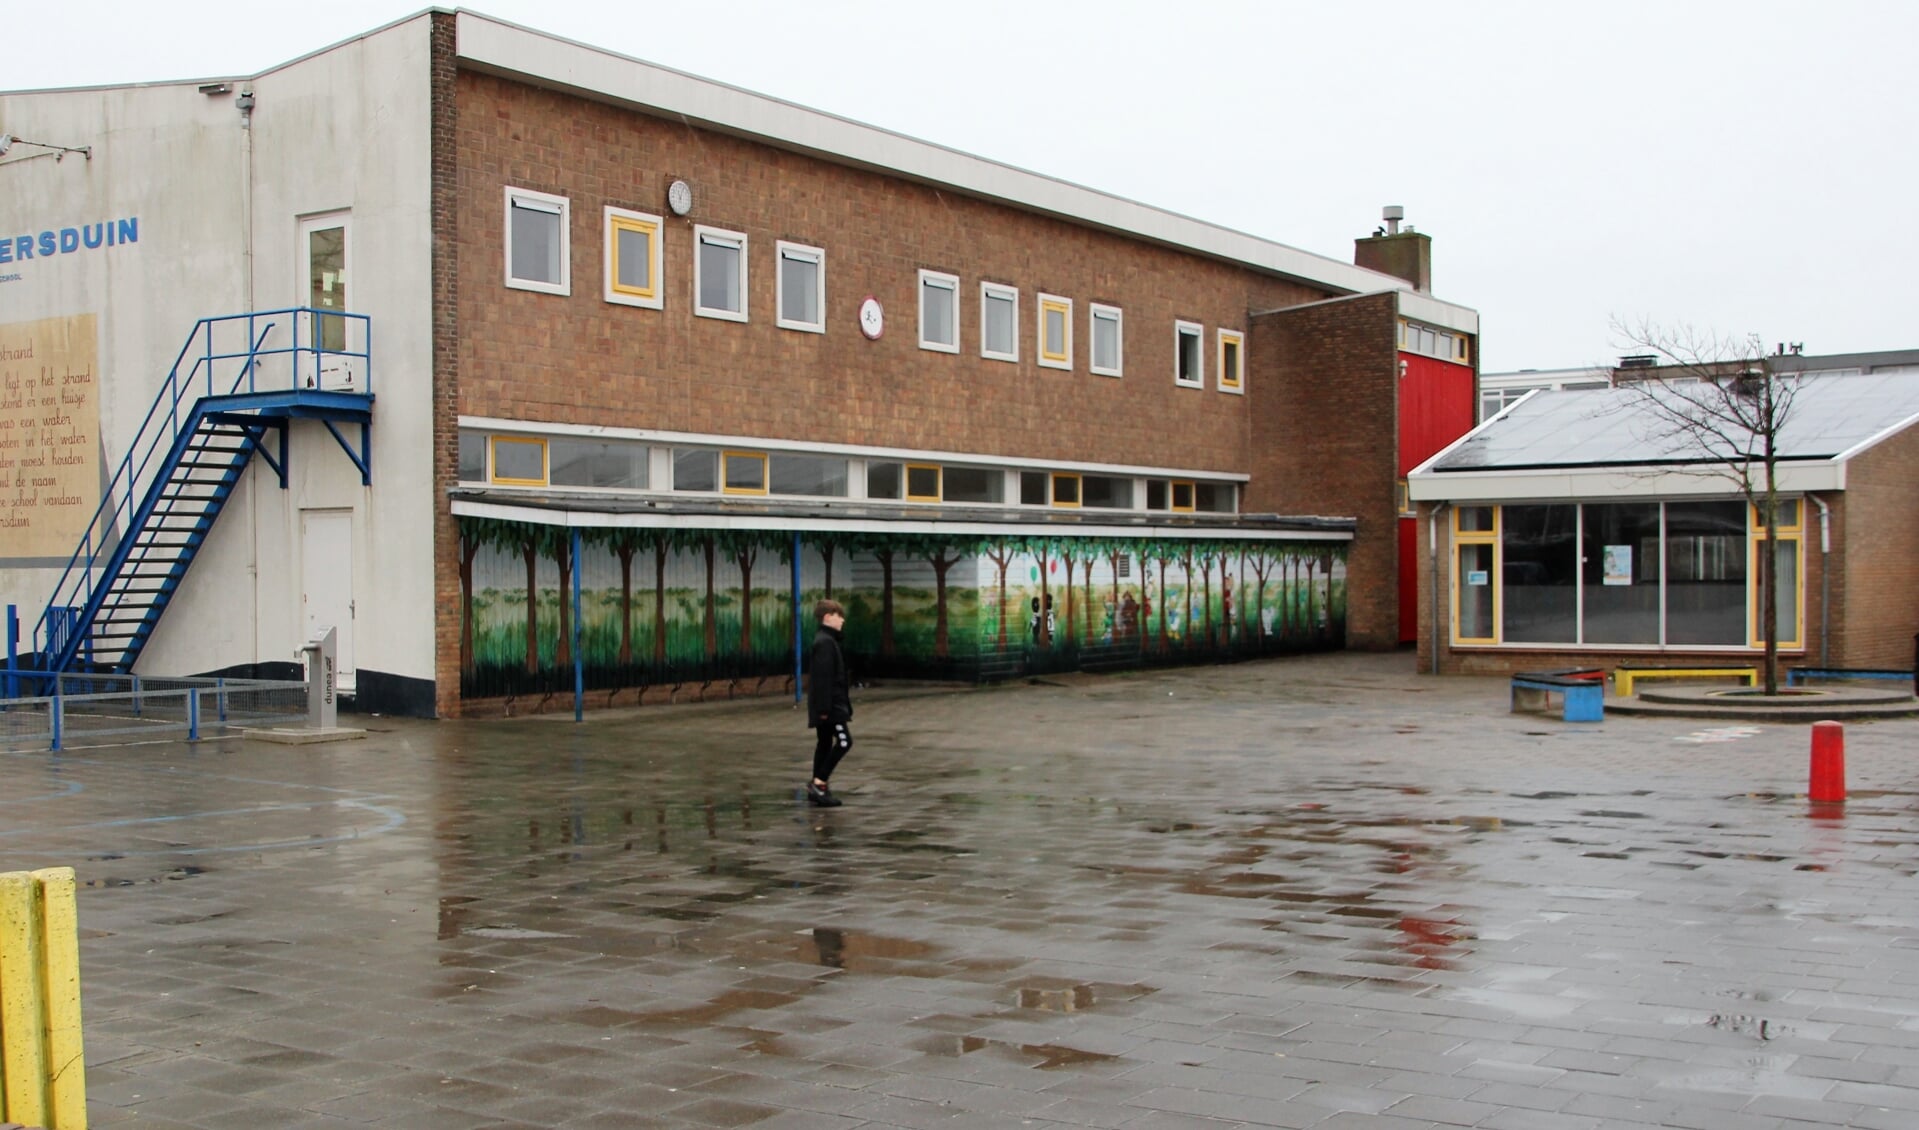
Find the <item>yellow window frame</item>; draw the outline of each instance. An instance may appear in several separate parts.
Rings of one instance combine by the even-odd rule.
[[[497,484],[527,486],[547,486],[550,478],[549,454],[545,437],[489,436],[488,459],[488,481]],[[537,447],[540,457],[540,478],[519,478],[499,476],[493,472],[499,463],[497,456],[500,445],[528,445]]]
[[[1244,336],[1242,332],[1220,329],[1217,333],[1217,373],[1218,387],[1223,391],[1237,392],[1243,390],[1245,355]],[[1233,360],[1229,366],[1227,359],[1230,345]]]
[[[723,494],[760,496],[768,494],[767,480],[768,470],[768,460],[765,452],[727,450],[722,453],[720,473],[720,485]],[[742,462],[749,460],[756,461],[759,467],[758,487],[736,487],[731,485],[733,464],[736,459]]]
[[[1790,504],[1793,509],[1794,520],[1790,522],[1781,522],[1775,528],[1780,535],[1803,533],[1805,505],[1802,498],[1798,496],[1788,496],[1777,499],[1781,509]],[[1764,536],[1764,524],[1762,512],[1758,505],[1749,504],[1749,524],[1756,534]]]
[[[907,502],[941,502],[943,495],[943,476],[941,464],[908,463],[904,465],[902,486]],[[933,471],[936,485],[935,490],[930,494],[915,494],[912,487],[913,471]]]
[[[1796,561],[1794,575],[1793,622],[1777,624],[1782,638],[1775,642],[1780,649],[1794,650],[1804,647],[1805,593],[1805,565],[1803,533],[1780,526],[1776,540],[1780,544],[1791,544]],[[1765,647],[1762,628],[1764,610],[1761,603],[1760,560],[1769,543],[1763,527],[1755,526],[1752,531],[1749,547],[1748,575],[1751,579],[1749,599],[1749,646],[1759,650]]]
[[[1463,645],[1490,645],[1499,643],[1503,590],[1500,580],[1502,551],[1500,542],[1501,508],[1497,506],[1482,508],[1491,510],[1491,528],[1486,530],[1461,530],[1460,523],[1463,507],[1454,506],[1448,569],[1450,581],[1449,598],[1450,635],[1453,643]],[[1460,624],[1461,588],[1465,579],[1459,573],[1460,548],[1467,545],[1490,545],[1492,549],[1488,581],[1492,602],[1492,635],[1484,637],[1463,635]]]
[[[1050,505],[1061,508],[1080,508],[1083,500],[1083,477],[1077,473],[1055,473],[1051,476],[1050,489]],[[1060,496],[1061,484],[1071,481],[1073,497],[1070,501],[1061,501]]]
[[[1072,361],[1073,340],[1072,303],[1070,299],[1040,294],[1038,304],[1038,353],[1040,363],[1049,367],[1070,368]],[[1048,349],[1048,315],[1058,315],[1061,330],[1059,350]]]
[[[657,308],[661,306],[663,292],[661,275],[663,271],[662,222],[658,217],[608,208],[606,212],[605,252],[606,268],[606,301]],[[646,235],[648,251],[647,274],[651,284],[646,287],[636,287],[619,283],[620,232],[634,232]]]
[[[1192,481],[1178,480],[1169,480],[1168,510],[1179,512],[1194,512],[1196,508],[1196,483]],[[1180,498],[1183,490],[1186,502],[1181,505]]]

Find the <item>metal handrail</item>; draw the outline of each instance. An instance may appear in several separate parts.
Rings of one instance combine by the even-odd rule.
[[[299,390],[304,358],[309,388],[315,387],[323,358],[359,359],[363,377],[360,392],[371,394],[370,321],[369,316],[303,306],[200,319],[188,336],[105,492],[34,629],[34,649],[50,667],[64,666],[65,657],[51,654],[77,646],[76,640],[54,640],[60,626],[69,616],[68,610],[88,608],[102,594],[95,586],[112,575],[95,576],[101,554],[111,554],[137,532],[133,520],[149,495],[155,474],[169,462],[164,456],[155,468],[154,455],[171,451],[184,426],[196,425],[198,401],[206,397],[260,392],[262,365],[282,358],[288,362],[285,385],[273,380],[265,391]],[[313,329],[330,317],[359,328],[360,350],[324,348]],[[214,347],[217,333],[224,328],[237,329],[245,323],[245,351]],[[266,348],[282,317],[291,325],[291,344]],[[241,362],[233,380],[223,391],[216,385],[217,371],[226,362]],[[117,543],[111,537],[116,527],[124,531]],[[182,413],[182,402],[191,396],[192,401]]]

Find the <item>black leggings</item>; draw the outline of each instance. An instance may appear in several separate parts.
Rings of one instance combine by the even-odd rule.
[[[813,763],[813,775],[818,781],[829,782],[833,771],[852,746],[852,737],[845,723],[824,725],[818,728]]]

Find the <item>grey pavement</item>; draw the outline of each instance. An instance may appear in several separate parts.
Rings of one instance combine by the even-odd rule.
[[[1721,1130],[1919,1125],[1919,720],[1859,722],[1846,727],[1851,802],[1821,811],[1807,805],[1808,727],[1651,717],[1581,725],[1508,712],[1504,680],[1416,676],[1408,655],[1333,655],[942,693],[857,695],[856,745],[835,781],[847,805],[822,811],[799,800],[811,740],[789,703],[764,701],[487,722],[368,720],[367,740],[301,748],[228,740],[0,756],[0,868],[77,867],[91,1125],[100,1129],[544,1127],[974,1128],[1020,1127],[1580,1130],[1653,1126]]]

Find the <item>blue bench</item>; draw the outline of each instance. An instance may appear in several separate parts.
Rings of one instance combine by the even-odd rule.
[[[1519,672],[1511,677],[1511,709],[1515,712],[1525,709],[1544,709],[1555,694],[1562,698],[1562,719],[1568,722],[1603,722],[1604,679],[1591,677],[1593,673]]]
[[[1875,679],[1913,681],[1919,688],[1919,680],[1915,680],[1915,673],[1909,670],[1813,667],[1798,666],[1789,668],[1787,676],[1787,686],[1800,686],[1812,679]]]

